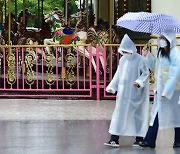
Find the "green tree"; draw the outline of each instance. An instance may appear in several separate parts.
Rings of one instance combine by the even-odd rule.
[[[43,14],[46,14],[53,10],[54,7],[57,7],[64,12],[64,1],[66,0],[43,0],[43,8]],[[29,9],[30,12],[36,15],[36,19],[37,21],[38,13],[38,0],[26,0],[26,2],[25,7]],[[75,4],[75,0],[68,0],[68,17],[72,14],[76,13],[78,10],[76,5]],[[19,14],[23,9],[23,0],[16,0],[17,2],[17,17]],[[11,0],[12,5],[11,6],[11,11],[14,15],[15,13],[15,0]],[[31,20],[30,23],[28,21],[28,26],[34,26],[34,21]],[[41,4],[42,0],[40,0],[40,10],[41,10],[42,7]],[[7,1],[7,6],[6,10],[8,11],[8,0]],[[42,13],[41,11],[40,12],[40,17],[42,16],[41,13]],[[5,8],[4,9],[5,11]]]

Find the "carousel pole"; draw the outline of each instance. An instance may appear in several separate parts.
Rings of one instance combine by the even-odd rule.
[[[110,29],[109,33],[111,34],[109,34],[110,38],[110,45],[112,42],[112,32],[113,18],[113,1],[112,0],[108,0],[110,1],[109,10],[109,19],[110,25]]]
[[[40,27],[40,0],[38,0],[38,30]]]
[[[80,11],[82,7],[82,0],[80,0]]]
[[[97,27],[98,14],[98,4],[99,0],[95,0],[94,2],[94,6],[95,20],[95,24]]]
[[[65,0],[65,25],[67,25],[67,21],[68,9],[68,3],[67,5],[68,0]]]
[[[6,21],[7,11],[6,8],[7,10],[6,0],[5,1],[5,23]]]
[[[23,24],[25,24],[25,6],[26,0],[23,0]]]
[[[89,27],[89,18],[88,5],[88,0],[86,0],[86,7],[87,19],[87,30]]]
[[[8,45],[10,45],[11,39],[11,0],[8,0]],[[10,47],[8,51],[10,54],[11,50]]]
[[[15,0],[15,19],[17,19],[17,0]]]
[[[82,5],[83,9],[84,10],[85,10],[86,0],[83,0],[83,7]]]
[[[93,11],[92,0],[90,0],[90,8],[91,8],[91,11]],[[91,13],[92,13],[92,12]]]
[[[43,10],[43,6],[44,8],[43,4],[44,4],[43,1],[45,0],[42,0],[41,5],[41,15],[42,13],[41,19],[44,18],[43,15],[44,15]],[[43,20],[41,20],[41,21],[42,21]]]
[[[0,36],[1,34],[3,21],[3,9],[2,11],[4,2],[3,0],[0,0]]]
[[[12,52],[11,47],[11,0],[8,0],[8,20],[7,18],[8,22],[8,55],[6,56],[7,64],[7,74],[3,74],[6,75],[7,79],[7,83],[10,84],[11,89],[13,85],[16,81],[15,70],[14,72],[15,68],[15,56]]]
[[[112,32],[113,18],[113,1],[111,0],[109,2],[109,21],[110,25],[109,23],[110,28],[108,29],[110,29],[109,32],[109,39],[110,39],[109,43],[112,44]],[[112,64],[111,66],[112,62],[112,49],[111,51],[109,61],[110,66],[109,64],[109,70],[112,70]],[[112,73],[109,73],[109,79],[112,79]]]

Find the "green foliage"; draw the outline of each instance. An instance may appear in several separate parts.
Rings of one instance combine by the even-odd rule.
[[[54,9],[54,7],[57,7],[64,12],[64,7],[65,9],[64,2],[66,0],[43,0],[43,14],[47,14],[48,13]],[[38,16],[38,0],[26,0],[25,8],[28,8],[31,13],[36,15],[34,20],[37,20]],[[78,10],[76,5],[75,4],[75,0],[68,0],[68,17],[72,14],[76,13]],[[17,2],[17,18],[19,14],[23,9],[23,0],[16,0]],[[11,0],[11,11],[14,15],[15,13],[15,0]],[[40,8],[40,19],[42,16],[42,0],[39,0]],[[7,4],[6,13],[8,10],[8,0],[7,1],[6,0]],[[30,24],[33,25],[35,21],[29,21],[33,23]],[[5,11],[5,7],[3,11],[4,13]]]

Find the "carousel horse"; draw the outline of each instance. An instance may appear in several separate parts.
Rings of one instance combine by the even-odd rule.
[[[54,9],[54,10],[44,16],[45,20],[46,23],[50,23],[51,21],[52,25],[53,32],[53,37],[51,38],[45,38],[44,41],[44,45],[53,45],[58,44],[56,45],[60,44],[61,41],[62,43],[62,32],[64,29],[64,16],[60,10],[56,9]],[[47,51],[49,55],[50,53],[50,48],[48,47],[46,47],[46,51]]]
[[[83,34],[77,36],[81,36],[80,39],[80,41],[77,41],[76,44],[81,44],[85,43],[91,44],[91,50],[93,54],[96,54],[96,44],[99,44],[100,49],[99,47],[101,53],[105,52],[104,51],[104,44],[108,44],[110,43],[109,34],[109,27],[107,23],[106,24],[104,20],[98,22],[98,26],[97,31],[94,25],[94,16],[91,16],[90,21],[90,25],[91,25],[86,34],[85,32],[84,35]],[[88,47],[84,48],[83,46],[79,46],[79,52],[83,54],[88,58],[90,57],[89,53],[90,49],[90,47]],[[113,33],[113,42],[114,44],[117,40],[119,42],[117,38],[117,36],[114,30],[112,31]],[[104,57],[102,56],[100,56],[100,62],[102,66],[102,67],[104,71]],[[95,71],[96,73],[96,65],[94,57],[92,57],[92,64]],[[83,12],[80,11],[80,12],[75,15],[70,16],[73,17],[77,19],[78,15],[83,15]],[[81,25],[85,25],[87,24],[82,22],[80,23],[84,23]],[[76,28],[82,26],[80,26],[77,24]],[[86,22],[87,20],[88,19],[84,18],[85,19],[84,21]],[[85,18],[86,17],[86,14],[84,14]],[[84,40],[86,40],[86,42],[85,41],[81,41]],[[83,39],[83,35],[84,37],[84,39]]]
[[[97,27],[96,31],[97,29],[98,39],[98,43],[99,43],[101,48],[100,49],[102,50],[101,52],[103,52],[103,50],[102,48],[104,45],[105,44],[110,44],[110,30],[108,22],[103,20],[104,19],[99,19],[97,23]],[[112,29],[112,44],[118,44],[120,43],[120,39],[116,33],[115,29],[113,27]],[[117,49],[116,47],[112,47],[112,57],[113,59],[111,60],[115,60],[117,57]],[[107,62],[110,57],[109,52],[107,52],[107,58],[106,56]],[[108,51],[108,48],[107,49]]]
[[[42,26],[39,31],[32,29],[27,29],[26,24],[23,23],[23,18],[20,23],[19,21],[19,23],[17,27],[18,45],[19,43],[19,45],[22,44],[26,44],[26,40],[29,38],[32,38],[33,41],[37,41],[39,45],[40,44],[43,44],[44,39],[47,38],[51,37],[51,32],[50,25],[47,23],[43,22],[44,20],[44,18],[42,22]],[[23,43],[22,41],[23,39]]]
[[[90,49],[92,53],[92,54],[96,54],[96,44],[99,44],[98,41],[98,37],[99,37],[94,28],[94,21],[92,25],[87,32],[83,32],[81,31],[79,35],[78,35],[80,38],[80,40],[75,43],[78,44],[87,44],[85,43],[91,44],[91,47],[88,47],[78,46],[79,53],[82,53],[80,54],[85,55],[85,57],[89,59],[90,57]],[[73,21],[77,21],[76,29],[78,29],[85,30],[85,26],[87,22],[87,14],[81,10],[79,12],[73,15],[71,15],[71,20]],[[96,63],[94,57],[92,57],[92,64],[95,71],[96,73]],[[103,69],[104,69],[104,59],[101,55],[100,57],[100,61],[102,65]],[[103,48],[100,44],[101,52],[103,49]],[[94,19],[94,16],[93,17]],[[74,18],[76,19],[73,19]],[[79,19],[81,20],[78,20]]]
[[[46,15],[45,14],[46,22],[51,21],[53,22],[54,37],[51,39],[45,39],[44,42],[45,45],[60,44],[71,44],[71,43],[79,45],[86,44],[88,33],[84,31],[86,24],[87,19],[86,18],[86,13],[80,12],[78,18],[79,19],[75,27],[75,31],[74,32],[70,29],[67,27],[63,27],[61,23],[63,17],[62,13],[57,14],[57,11],[52,11],[52,12]],[[85,48],[82,46],[78,46],[78,48],[76,47],[73,48],[78,50],[81,55],[85,55],[85,57],[89,59],[90,57],[90,52],[89,54],[90,49],[89,47]],[[96,65],[94,57],[92,57],[92,64],[95,71],[96,73]],[[100,57],[100,60],[103,68],[104,70],[104,59],[101,55]],[[96,52],[95,44],[92,48],[92,53],[95,54]],[[98,38],[98,34],[95,31],[91,30],[96,34],[95,38]],[[46,47],[48,54],[50,54],[50,49]],[[101,45],[101,50],[102,52],[103,48]],[[63,33],[67,32],[66,33],[66,34]],[[91,44],[93,44],[92,41]],[[91,39],[94,40],[96,39]]]
[[[45,22],[52,22],[53,34],[53,38],[49,39],[45,39],[44,42],[45,45],[51,45],[68,44],[75,44],[77,43],[75,42],[80,40],[80,36],[81,31],[79,27],[74,30],[71,29],[71,28],[64,24],[64,16],[60,10],[54,9],[53,11],[46,15],[45,16]],[[46,48],[49,55],[50,51],[50,48]],[[79,23],[81,22],[77,22]],[[77,24],[79,25],[81,24]]]
[[[89,46],[88,47],[78,46],[78,50],[80,54],[85,55],[85,57],[89,59],[90,57],[90,49],[93,55],[94,53],[95,55],[96,51],[95,45],[98,43],[93,44],[92,42],[97,41],[95,40],[99,37],[98,36],[97,34],[89,43],[88,41],[90,29],[86,32],[85,31],[84,32],[87,21],[87,16],[86,12],[82,12],[81,9],[76,15],[72,15],[71,18],[73,17],[77,19],[75,20],[79,19],[76,26],[76,29],[80,30],[80,32],[78,32],[78,35],[80,38],[81,39],[76,42],[77,46],[79,44],[83,44],[90,43],[92,45],[91,48],[91,50]],[[96,73],[96,63],[94,58],[93,56],[91,61],[93,66],[93,67]],[[101,55],[100,60],[102,65],[104,65],[103,57]]]
[[[99,20],[98,21],[97,27],[94,26],[94,19],[92,18],[91,17],[90,24],[91,25],[87,32],[88,36],[87,43],[90,43],[92,46],[92,51],[95,55],[96,51],[96,44],[99,44],[100,53],[103,53],[104,51],[104,46],[105,44],[109,44],[110,43],[109,28],[108,23],[101,19]],[[116,34],[115,30],[113,28],[112,33],[112,38],[113,44],[119,43],[119,39]],[[102,66],[103,71],[105,69],[104,62],[104,57],[102,56],[100,56],[100,62]],[[96,66],[97,65],[93,64],[95,70],[96,70]],[[106,59],[110,58],[108,54]],[[108,69],[106,66],[106,70],[108,73]],[[113,54],[114,52],[115,51],[117,51],[113,49]],[[101,70],[100,73],[102,73]]]

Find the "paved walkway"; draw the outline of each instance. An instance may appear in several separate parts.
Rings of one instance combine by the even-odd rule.
[[[173,129],[164,130],[159,131],[158,136],[156,149],[152,149],[132,148],[131,146],[134,141],[134,137],[120,137],[120,143],[121,147],[116,149],[107,147],[102,144],[109,139],[108,130],[112,113],[115,105],[115,101],[71,100],[33,99],[0,99],[0,154],[180,154],[180,149],[172,149],[173,139]]]
[[[113,109],[114,109],[115,101],[105,101],[83,100],[65,100],[35,99],[1,99],[0,102],[0,108],[1,110],[0,115],[0,119],[3,120],[110,120]]]

